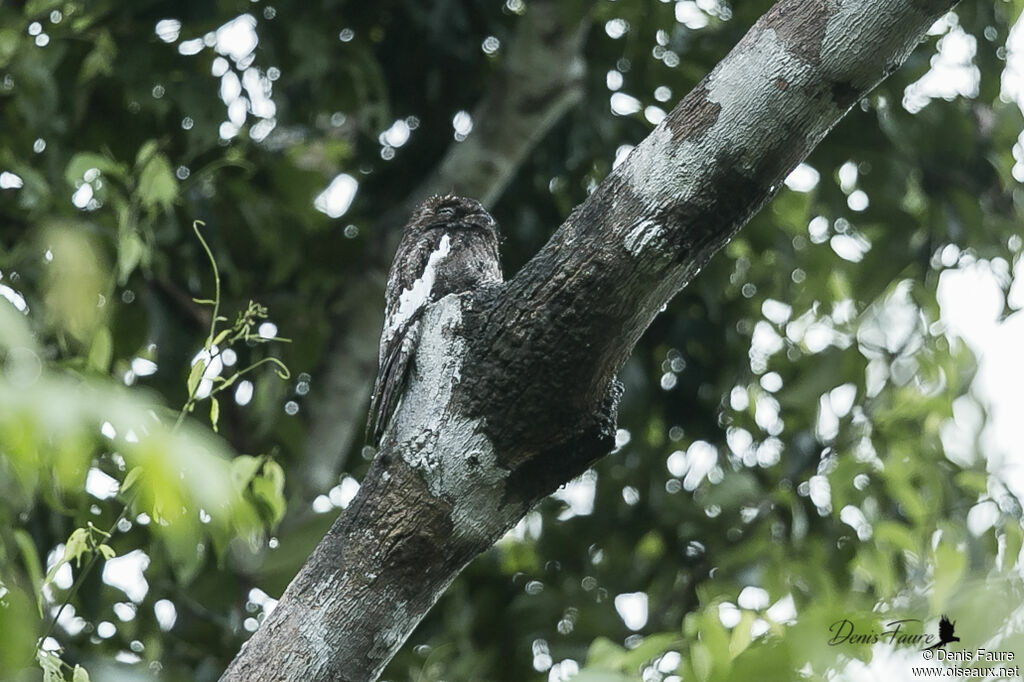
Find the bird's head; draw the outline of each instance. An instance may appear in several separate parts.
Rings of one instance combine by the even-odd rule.
[[[434,229],[457,230],[480,230],[497,232],[497,225],[493,218],[479,202],[474,199],[450,195],[432,195],[417,208],[407,228],[424,231]]]

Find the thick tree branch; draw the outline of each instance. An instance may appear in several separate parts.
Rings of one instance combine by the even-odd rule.
[[[452,144],[432,174],[381,220],[379,227],[388,234],[389,248],[381,248],[381,255],[392,255],[400,226],[421,200],[435,193],[452,193],[473,197],[489,208],[496,202],[528,154],[545,135],[582,97],[585,65],[582,55],[585,34],[590,22],[588,16],[569,18],[563,3],[552,0],[531,3],[519,26],[502,68],[472,114],[475,128],[465,141]],[[353,439],[362,435],[368,395],[376,369],[378,336],[382,319],[383,281],[389,262],[373,263],[371,273],[353,287],[356,294],[348,296],[339,326],[343,331],[329,353],[316,400],[311,403],[311,422],[303,474],[307,489],[322,491],[337,483],[336,478]]]
[[[508,283],[470,294],[446,297],[427,310],[411,383],[359,494],[286,591],[274,613],[248,643],[222,679],[373,680],[437,598],[468,561],[511,527],[532,504],[610,450],[614,430],[615,374],[655,315],[775,192],[788,172],[815,146],[857,100],[902,63],[929,25],[952,6],[952,0],[783,0],[767,13],[707,78],[693,90],[571,216],[536,257]]]
[[[782,0],[760,19],[738,45],[595,190],[493,302],[485,302],[466,320],[471,358],[466,367],[466,413],[487,418],[488,430],[514,435],[527,451],[559,439],[575,415],[584,415],[599,404],[609,383],[655,315],[781,186],[785,177],[861,97],[902,63],[934,19],[955,3],[951,1],[888,0],[853,2]]]

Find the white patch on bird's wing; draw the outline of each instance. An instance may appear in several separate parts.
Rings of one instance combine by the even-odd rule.
[[[418,310],[431,301],[431,297],[436,278],[437,268],[441,261],[451,253],[451,241],[449,235],[445,233],[440,240],[437,249],[431,253],[421,276],[414,281],[411,287],[403,290],[400,295],[398,308],[389,321],[387,326],[386,337],[391,338]]]

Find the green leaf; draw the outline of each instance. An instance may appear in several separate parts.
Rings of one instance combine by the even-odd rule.
[[[139,172],[158,152],[159,147],[155,140],[147,140],[142,144],[137,152],[135,161],[136,169]]]
[[[139,153],[137,163],[143,164],[140,171],[138,187],[136,193],[144,206],[151,209],[158,207],[168,209],[178,196],[178,184],[169,162],[165,156],[158,152],[146,153],[151,146],[155,147],[154,143],[150,142],[143,146]]]
[[[1010,571],[1017,562],[1024,539],[1024,532],[1016,522],[1006,523],[1004,531],[1004,536],[1006,544],[1003,556],[1003,570]]]
[[[36,639],[41,633],[41,620],[34,612],[29,596],[15,583],[6,583],[3,596],[0,600],[0,633],[4,634],[0,648],[0,675],[5,679],[10,679],[8,672],[29,669],[38,655],[35,643]],[[31,675],[16,679],[33,679]]]
[[[98,547],[98,549],[105,560],[108,560],[116,557],[116,551],[111,547],[105,543],[101,543]]]
[[[199,571],[206,559],[206,550],[201,542],[197,547],[197,542],[201,532],[198,521],[190,515],[177,518],[174,524],[164,536],[165,544],[171,564],[179,580],[187,583],[193,579]]]
[[[192,367],[189,374],[187,382],[187,388],[189,397],[193,397],[195,394],[206,368],[206,363],[204,359],[200,358]]]
[[[27,349],[33,355],[38,356],[41,351],[29,325],[28,318],[5,298],[0,298],[0,349],[8,350],[16,348]],[[37,356],[34,362],[38,362]]]
[[[955,595],[957,585],[962,577],[967,565],[967,559],[966,554],[957,548],[951,542],[943,541],[935,548],[935,560],[933,584],[933,588],[930,599],[934,612],[941,612],[947,605],[947,601]]]
[[[24,7],[24,15],[28,18],[37,18],[43,14],[47,14],[52,10],[58,8],[63,4],[63,0],[28,0]]]
[[[224,329],[215,336],[212,342],[211,346],[216,346],[220,344],[228,335],[233,330],[229,329]]]
[[[691,657],[690,663],[698,679],[703,680],[708,680],[715,665],[715,661],[707,647],[700,642],[697,642],[691,645],[690,650]]]
[[[83,180],[86,172],[93,168],[97,169],[100,173],[120,179],[124,178],[126,171],[122,165],[104,155],[92,152],[81,152],[73,156],[65,168],[65,179],[71,187],[77,187]]]
[[[58,655],[41,649],[37,651],[37,662],[43,672],[43,678],[44,682],[65,682],[62,670],[62,662]]]
[[[72,533],[66,544],[63,558],[57,563],[68,563],[73,560],[80,566],[82,556],[89,552],[89,540],[90,534],[88,528],[76,528]]]
[[[263,457],[256,457],[249,455],[239,455],[231,460],[231,477],[234,484],[240,489],[245,488],[249,483],[258,473],[263,463]]]
[[[654,531],[650,531],[643,536],[637,543],[635,549],[635,555],[640,558],[653,561],[661,557],[665,551],[665,544],[660,535]]]
[[[1010,5],[1007,9],[1009,23],[1010,25],[1015,24],[1024,9],[1024,0],[1012,0],[1006,4]]]
[[[874,526],[874,534],[878,545],[883,546],[887,544],[899,550],[917,554],[920,550],[913,533],[906,525],[893,521],[879,521]]]
[[[113,340],[110,330],[105,326],[100,326],[97,330],[94,335],[89,349],[87,362],[89,367],[97,371],[106,374],[109,370],[113,352]]]
[[[283,468],[274,460],[270,459],[265,462],[263,469],[263,476],[272,482],[279,491],[283,491],[285,480],[285,474]]]
[[[88,673],[85,669],[78,665],[76,665],[73,672],[73,682],[90,682],[90,678]]]
[[[701,615],[701,626],[700,635],[701,641],[705,648],[705,652],[714,666],[720,668],[727,668],[732,658],[730,651],[730,637],[729,633],[722,623],[718,613],[717,607],[713,607]]]
[[[79,82],[83,84],[99,76],[111,76],[114,72],[114,67],[117,55],[117,47],[108,29],[101,30],[93,48],[85,58],[78,76]]]
[[[979,495],[984,495],[988,490],[988,476],[987,472],[977,471],[962,471],[957,474],[955,479],[958,485],[967,491]]]
[[[612,670],[617,670],[621,668],[622,661],[627,652],[624,648],[616,644],[606,637],[597,637],[592,642],[589,648],[586,659],[587,667],[591,667]]]
[[[258,502],[262,503],[262,507],[268,510],[266,518],[270,525],[275,525],[283,518],[286,511],[286,502],[284,496],[284,472],[278,463],[268,459],[263,466],[262,475],[253,479],[251,483],[253,494]]]
[[[147,249],[141,237],[132,229],[121,230],[118,241],[118,281],[123,285],[138,266],[147,257]]]
[[[137,466],[131,469],[125,477],[121,485],[120,490],[123,493],[127,492],[131,487],[137,483],[142,473],[142,468]]]
[[[212,396],[211,400],[210,411],[210,420],[214,432],[218,432],[219,413],[220,411],[218,398]]]
[[[16,53],[19,47],[20,35],[17,31],[9,28],[0,28],[0,68],[4,67],[9,63]]]
[[[735,658],[749,647],[752,640],[751,635],[751,628],[756,618],[756,614],[750,611],[743,611],[740,621],[733,629],[729,645],[729,651],[731,656]]]
[[[681,646],[683,642],[677,633],[660,633],[645,637],[638,645],[623,655],[621,661],[621,669],[627,673],[636,673],[652,659],[663,654],[671,649]]]
[[[42,605],[42,586],[44,578],[36,547],[30,535],[23,529],[14,529],[14,539],[20,551],[22,560],[36,595],[38,612],[41,618],[43,614]]]

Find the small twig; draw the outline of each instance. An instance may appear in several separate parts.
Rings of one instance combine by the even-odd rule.
[[[71,600],[75,597],[82,584],[99,558],[101,553],[98,547],[94,547],[89,560],[79,574],[65,598],[56,611],[43,635],[38,640],[40,644],[53,633],[60,616],[65,608],[69,605]],[[108,538],[112,535],[120,522],[126,518],[134,497],[126,502],[121,512],[114,521],[111,527],[105,534]]]

